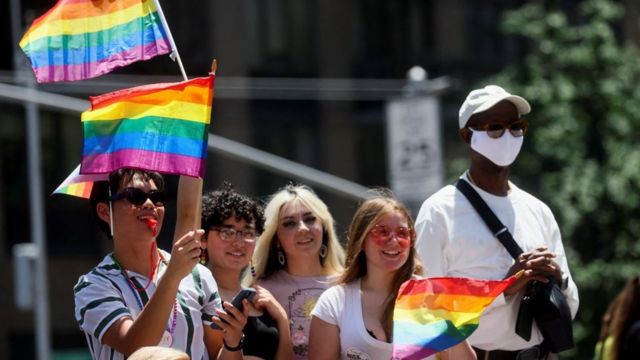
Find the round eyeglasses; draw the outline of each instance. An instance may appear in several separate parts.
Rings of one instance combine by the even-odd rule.
[[[413,237],[413,232],[411,229],[404,227],[399,227],[394,230],[392,230],[383,225],[375,225],[369,232],[373,240],[377,245],[382,246],[389,242],[394,236],[400,247],[407,248],[411,245],[411,241]]]
[[[257,232],[253,229],[247,229],[237,230],[233,228],[225,227],[213,227],[209,230],[218,232],[221,239],[226,242],[231,242],[240,237],[240,239],[247,243],[251,244],[255,243],[257,236]]]
[[[520,137],[524,136],[528,127],[528,121],[521,119],[507,124],[494,122],[482,125],[474,126],[467,126],[470,128],[477,131],[486,131],[488,136],[495,139],[502,137],[506,130],[508,129],[512,136],[516,137]]]

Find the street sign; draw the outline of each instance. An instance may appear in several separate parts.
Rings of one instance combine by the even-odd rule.
[[[429,196],[442,187],[443,179],[442,148],[442,142],[439,105],[439,96],[423,94],[412,96],[402,97],[389,100],[386,107],[387,123],[387,145],[389,180],[391,188],[397,197],[416,215],[422,202]]]

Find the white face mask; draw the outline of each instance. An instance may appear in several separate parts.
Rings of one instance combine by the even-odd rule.
[[[481,131],[470,129],[472,131],[471,144],[471,148],[499,166],[505,167],[510,165],[514,162],[522,147],[524,136],[514,137],[508,130],[499,138],[492,138],[488,136],[486,131]]]

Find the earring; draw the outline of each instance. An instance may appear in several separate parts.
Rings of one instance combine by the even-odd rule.
[[[328,251],[328,249],[327,245],[323,244],[322,243],[320,250],[320,257],[323,259],[325,259],[327,255]]]
[[[278,249],[277,257],[278,263],[282,266],[284,266],[286,262],[285,254],[283,253],[281,249]]]
[[[208,258],[208,253],[206,249],[202,249],[201,247],[201,251],[199,257],[199,263],[202,265],[206,265],[209,259]]]
[[[254,265],[252,261],[250,261],[250,268],[251,274],[254,279],[256,278],[256,271]]]

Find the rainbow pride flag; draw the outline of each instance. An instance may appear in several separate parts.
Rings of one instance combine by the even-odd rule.
[[[400,287],[394,310],[393,333],[393,359],[415,360],[424,358],[447,349],[463,341],[478,327],[480,315],[489,304],[520,276],[520,273],[503,280],[480,280],[464,278],[442,277],[409,280]]]
[[[30,61],[38,83],[88,79],[108,73],[115,69],[140,60],[147,60],[171,51],[170,42],[153,0],[106,0],[102,1],[88,0],[59,0],[53,8],[34,21],[21,40],[19,44]]]
[[[81,117],[83,125],[84,140],[80,174],[108,173],[124,167],[197,177],[203,177],[205,160],[207,151],[208,127],[211,116],[214,75],[198,78],[182,82],[146,85],[122,90],[90,98],[91,109],[84,112]]]
[[[58,194],[62,194],[84,198],[89,199],[94,182],[99,181],[108,181],[108,174],[94,174],[80,175],[80,165],[78,165],[66,179],[55,189],[51,195]]]

